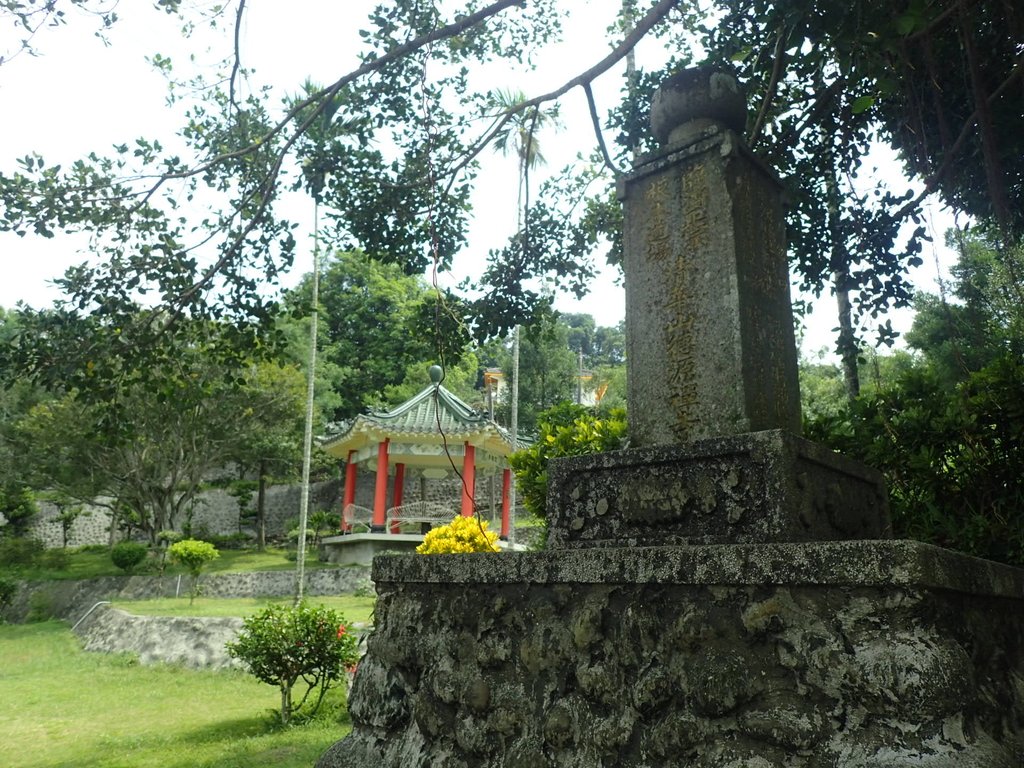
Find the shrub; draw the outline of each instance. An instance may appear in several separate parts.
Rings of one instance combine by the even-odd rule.
[[[1014,358],[999,358],[952,387],[929,368],[923,366],[904,371],[887,388],[857,399],[835,416],[822,416],[807,422],[804,434],[883,471],[889,488],[894,534],[900,538],[913,538],[1015,566],[1024,565],[1024,407],[1024,364]]]
[[[18,584],[14,579],[6,577],[0,576],[0,616],[12,604],[18,590]]]
[[[64,571],[69,568],[71,559],[70,554],[67,549],[62,548],[58,549],[50,549],[45,551],[42,555],[39,562],[45,568],[57,571]]]
[[[203,569],[208,563],[217,558],[219,554],[215,547],[208,542],[191,539],[186,539],[174,543],[169,547],[168,552],[172,560],[185,566],[191,575],[190,594],[190,605],[193,604],[195,596],[199,594],[199,579]]]
[[[0,541],[0,565],[13,568],[31,567],[37,564],[45,549],[41,541],[27,537],[2,537]]]
[[[291,544],[296,546],[299,538],[301,529],[296,527],[288,531],[287,538]],[[305,530],[305,535],[307,550],[311,545],[315,537],[315,533],[314,529],[307,527]]]
[[[315,715],[327,692],[358,660],[356,636],[348,631],[343,617],[337,612],[322,606],[313,606],[303,603],[296,607],[272,605],[245,620],[237,641],[226,644],[229,655],[242,661],[258,680],[280,688],[281,698],[280,722],[287,724],[308,704],[310,708],[304,714],[308,717]],[[293,700],[293,688],[300,679],[307,687],[298,703]]]
[[[499,535],[488,530],[488,522],[479,518],[458,516],[450,524],[435,528],[428,532],[416,550],[419,554],[439,554],[485,552],[499,552],[496,543]]]
[[[112,547],[111,552],[111,559],[114,564],[126,573],[130,573],[145,559],[147,552],[146,546],[140,543],[131,541],[122,541]]]
[[[206,534],[202,536],[200,540],[208,542],[214,546],[217,550],[238,550],[245,549],[253,544],[253,539],[249,534],[243,533],[234,533],[225,535],[215,534]]]
[[[546,520],[546,503],[548,480],[548,462],[554,458],[585,455],[619,449],[625,445],[627,426],[624,409],[611,409],[606,416],[599,416],[593,408],[562,402],[539,415],[539,437],[534,445],[509,457],[525,507],[529,512],[542,520]]]
[[[156,539],[158,543],[165,546],[182,540],[183,536],[182,534],[174,530],[168,529],[157,532]]]
[[[37,623],[49,620],[54,617],[55,608],[53,594],[45,589],[36,589],[29,597],[29,609],[25,619],[26,623]]]
[[[0,483],[0,512],[6,520],[6,528],[8,533],[21,538],[26,534],[33,519],[38,513],[38,506],[30,489],[15,482]]]

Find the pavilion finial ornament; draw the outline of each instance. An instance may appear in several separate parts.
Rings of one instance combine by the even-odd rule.
[[[444,371],[442,367],[435,364],[430,367],[428,371],[431,383],[435,385],[440,384],[444,377]]]

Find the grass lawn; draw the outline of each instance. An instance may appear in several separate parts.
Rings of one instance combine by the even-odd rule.
[[[259,768],[310,768],[322,752],[350,729],[343,707],[336,707],[328,719],[290,728],[277,727],[268,713],[279,705],[278,690],[238,671],[203,672],[168,666],[138,666],[130,657],[83,653],[65,623],[48,622],[30,625],[0,626],[0,763],[21,768]]]
[[[229,616],[244,617],[252,614],[269,604],[291,604],[291,598],[211,598],[197,597],[190,607],[187,595],[177,598],[163,598],[133,601],[117,601],[112,605],[125,611],[138,615],[177,616]],[[337,596],[311,596],[306,599],[310,604],[322,605],[340,612],[347,621],[365,624],[370,622],[376,596],[341,595]]]
[[[40,566],[19,570],[17,577],[32,580],[66,580],[125,575],[112,563],[109,550],[105,547],[90,547],[77,550],[68,550],[67,568],[58,569]],[[268,548],[263,553],[252,550],[220,550],[220,556],[204,569],[204,573],[294,570],[296,566],[294,561],[288,559],[286,549]],[[337,566],[319,562],[314,554],[306,558],[306,570]],[[168,563],[164,573],[172,575],[188,572],[181,567]],[[145,575],[153,575],[155,571],[142,568],[136,572]]]

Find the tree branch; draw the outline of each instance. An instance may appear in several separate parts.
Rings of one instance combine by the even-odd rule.
[[[779,27],[775,48],[773,66],[769,82],[756,119],[747,141],[749,147],[753,149],[759,139],[765,123],[767,113],[774,99],[785,61],[785,43],[789,37],[785,25]]]
[[[229,80],[229,102],[234,106],[237,111],[240,108],[236,100],[236,79],[241,68],[241,59],[240,44],[241,26],[246,4],[246,0],[239,0],[234,27],[234,54],[232,70]]]
[[[590,83],[585,83],[583,87],[587,100],[591,119],[600,150],[606,166],[611,170],[616,179],[620,178],[623,174],[621,170],[614,164],[609,154],[603,135],[597,110]]]
[[[201,173],[217,164],[248,155],[258,150],[260,146],[283,132],[296,116],[310,106],[314,107],[294,131],[287,137],[263,183],[247,195],[236,208],[242,209],[259,195],[260,201],[245,227],[221,257],[191,286],[179,296],[174,317],[179,317],[185,302],[207,287],[227,263],[234,259],[248,235],[252,233],[268,209],[284,160],[292,148],[324,110],[329,102],[348,84],[434,42],[455,36],[513,5],[519,5],[522,0],[499,0],[489,6],[458,21],[416,38],[389,51],[384,55],[365,64],[342,77],[329,86],[296,103],[273,128],[248,146],[234,152],[222,154],[202,165],[185,172],[162,176],[142,201],[145,202],[164,183],[172,179],[189,177]]]
[[[952,146],[945,155],[941,166],[924,180],[924,190],[903,206],[894,214],[894,218],[898,220],[906,217],[918,209],[922,200],[934,191],[942,179],[951,170],[953,161],[962,149],[979,118],[979,107],[966,119],[960,133]],[[1024,71],[1024,57],[1020,57],[1007,77],[987,98],[986,104],[990,105],[995,102]]]
[[[661,0],[640,21],[628,36],[604,58],[592,67],[550,92],[521,102],[508,108],[492,127],[473,145],[462,161],[453,167],[453,174],[464,168],[485,148],[489,145],[513,116],[530,108],[537,107],[548,101],[555,100],[574,88],[588,85],[626,56],[648,32],[662,20],[678,4],[679,0]]]

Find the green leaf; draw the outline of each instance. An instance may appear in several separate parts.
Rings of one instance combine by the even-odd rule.
[[[875,104],[875,96],[865,95],[854,100],[851,106],[851,112],[854,114],[860,114],[870,109]]]

